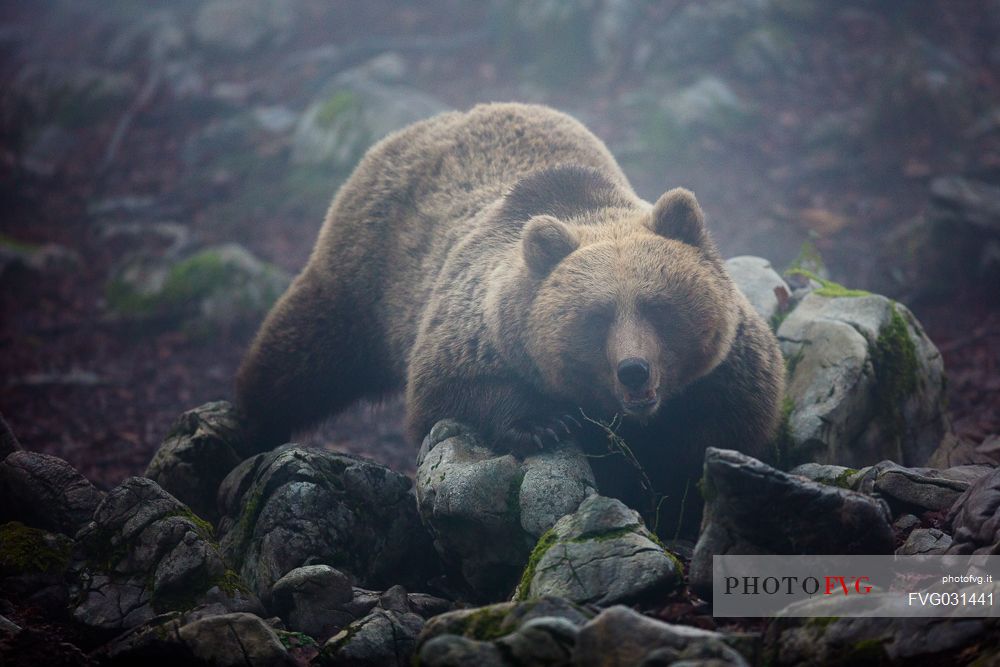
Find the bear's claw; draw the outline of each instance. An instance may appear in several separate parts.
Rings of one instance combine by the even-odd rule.
[[[554,446],[559,444],[568,436],[573,434],[572,424],[579,428],[581,424],[571,416],[567,414],[538,419],[528,419],[522,420],[509,427],[505,435],[504,439],[511,451],[519,456],[527,456],[542,450],[549,446]]]

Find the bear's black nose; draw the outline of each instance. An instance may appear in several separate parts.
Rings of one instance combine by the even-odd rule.
[[[617,373],[618,378],[623,385],[629,389],[636,390],[641,389],[649,379],[650,369],[648,362],[643,359],[634,357],[623,360],[618,364]]]

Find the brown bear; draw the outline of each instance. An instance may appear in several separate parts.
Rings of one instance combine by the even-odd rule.
[[[405,389],[408,437],[417,444],[441,418],[455,418],[476,427],[497,449],[541,446],[568,436],[583,415],[606,422],[623,415],[622,432],[655,486],[677,498],[698,471],[706,445],[736,448],[759,457],[775,435],[785,370],[774,336],[728,277],[693,194],[680,188],[668,191],[653,206],[637,197],[605,145],[573,118],[543,106],[489,103],[465,112],[446,113],[401,130],[372,147],[334,199],[307,266],[269,314],[239,370],[237,400],[260,444],[280,445],[297,429],[355,402]],[[604,486],[624,486],[616,470]]]

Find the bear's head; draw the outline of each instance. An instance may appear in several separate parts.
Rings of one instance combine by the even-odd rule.
[[[522,284],[532,297],[522,316],[524,349],[547,391],[581,407],[607,415],[616,413],[641,420],[651,417],[665,401],[716,367],[729,353],[738,323],[735,289],[706,230],[702,212],[692,192],[678,188],[665,193],[650,209],[611,182],[592,176],[587,196],[596,200],[579,208],[553,206],[550,213],[537,213],[528,217],[521,235]]]

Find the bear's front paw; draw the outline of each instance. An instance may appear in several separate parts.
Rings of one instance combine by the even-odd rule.
[[[514,454],[523,458],[542,450],[548,446],[556,446],[573,433],[573,427],[580,428],[580,422],[568,414],[536,418],[527,418],[519,420],[510,426],[502,437],[502,442]]]

